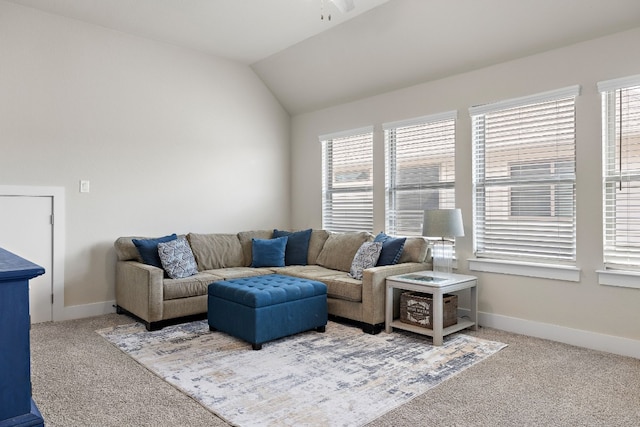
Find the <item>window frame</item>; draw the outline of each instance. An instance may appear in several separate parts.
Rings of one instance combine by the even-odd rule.
[[[374,165],[373,156],[373,126],[364,127],[318,136],[322,146],[322,228],[329,231],[341,232],[350,231],[373,231],[373,169]],[[366,143],[369,147],[363,147],[363,159],[365,163],[365,168],[369,170],[369,176],[364,185],[357,182],[362,180],[354,179],[354,184],[350,185],[346,182],[337,185],[336,170],[338,166],[346,167],[345,174],[358,172],[354,170],[349,170],[348,164],[354,160],[346,150],[339,158],[335,158],[336,153],[341,151],[335,149],[335,143]],[[358,215],[351,215],[347,206],[350,202],[356,204]],[[340,197],[347,198],[349,194],[357,197],[351,201],[344,200],[338,203]]]
[[[602,108],[602,133],[603,227],[603,260],[604,270],[598,271],[600,284],[640,288],[640,255],[634,257],[634,251],[640,251],[640,232],[633,236],[633,219],[621,221],[620,211],[617,205],[619,198],[626,195],[628,203],[640,204],[640,193],[636,192],[635,197],[628,192],[640,186],[640,168],[622,167],[631,159],[640,160],[640,154],[634,157],[628,150],[623,153],[622,148],[617,145],[623,142],[625,127],[632,126],[632,135],[636,134],[635,139],[640,140],[640,102],[636,101],[633,106],[617,103],[622,101],[622,91],[638,92],[635,96],[640,98],[640,75],[598,82],[597,87],[601,94]],[[635,127],[630,122],[629,114],[637,115],[634,119]],[[620,234],[626,234],[624,242],[617,242]],[[626,189],[622,188],[625,192],[618,195],[619,188],[626,185]],[[638,242],[630,244],[629,241],[634,239]],[[628,120],[623,120],[626,113]],[[618,132],[621,126],[623,132]],[[626,143],[628,149],[629,139]]]
[[[455,208],[455,157],[457,110],[446,112],[386,123],[383,123],[385,152],[385,229],[388,234],[410,236],[422,236],[423,211],[427,208]],[[399,133],[416,133],[421,141],[413,144],[405,139],[401,144],[406,142],[404,149],[420,148],[420,151],[411,153],[416,156],[424,155],[421,145],[423,140],[426,150],[445,149],[448,156],[453,156],[453,164],[443,168],[443,162],[416,166],[412,172],[409,167],[401,168],[399,164]],[[420,209],[401,209],[400,204],[401,193],[412,202],[420,202]],[[441,134],[448,142],[444,143],[434,135],[429,135],[430,130],[429,126],[442,127]],[[401,173],[408,174],[414,173],[418,181],[411,183],[403,182]],[[452,190],[452,194],[443,199],[439,193],[443,190]],[[437,169],[437,180],[430,180],[435,174]],[[407,156],[404,151],[400,157]],[[414,196],[405,196],[411,192]],[[435,193],[437,201],[433,203]]]
[[[580,85],[575,85],[560,89],[469,108],[472,121],[473,163],[473,241],[475,258],[473,264],[480,271],[488,271],[478,264],[484,260],[493,265],[516,263],[531,265],[540,264],[546,267],[554,265],[571,268],[576,262],[576,248],[577,244],[575,188],[576,184],[575,172],[576,152],[575,134],[576,118],[576,99],[580,92]],[[491,230],[487,231],[486,213],[487,203],[487,191],[492,186],[501,185],[509,198],[512,190],[525,182],[515,182],[504,176],[492,180],[487,178],[487,160],[486,151],[487,115],[495,113],[524,110],[539,105],[543,108],[545,103],[562,102],[573,97],[572,105],[573,113],[569,128],[573,127],[573,146],[571,156],[574,172],[570,178],[555,179],[549,173],[548,184],[544,178],[532,179],[529,185],[549,185],[572,184],[572,228],[570,232],[570,246],[562,256],[555,256],[542,252],[534,254],[527,245],[527,240],[517,240],[518,231],[511,231],[510,237],[513,244],[511,248],[496,250],[485,246],[487,236],[494,236]],[[535,163],[563,162],[564,158],[551,156],[545,159],[535,159]],[[507,200],[502,207],[511,213],[511,201]],[[520,143],[517,139],[508,139],[517,150]],[[541,273],[542,275],[535,274],[536,278],[554,274]],[[550,203],[558,202],[550,197]],[[525,229],[530,225],[521,224]],[[518,119],[512,122],[519,125]],[[494,137],[490,143],[496,143]],[[534,241],[532,236],[528,242]]]

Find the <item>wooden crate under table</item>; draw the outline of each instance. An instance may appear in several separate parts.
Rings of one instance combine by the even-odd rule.
[[[433,312],[432,295],[415,292],[403,292],[400,296],[400,319],[402,322],[425,328],[433,329]],[[457,295],[449,294],[443,295],[443,328],[457,324],[457,315],[458,299]]]

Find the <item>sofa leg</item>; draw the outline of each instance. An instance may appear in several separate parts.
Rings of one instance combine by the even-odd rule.
[[[262,348],[262,344],[254,343],[252,343],[252,349],[255,350],[261,350]]]
[[[378,324],[368,324],[362,323],[362,328],[363,332],[370,334],[375,335],[379,333],[383,330],[385,326],[384,323]]]
[[[385,329],[385,323],[371,324],[366,323],[342,317],[329,314],[329,319],[335,321],[348,324],[358,327],[362,329],[364,333],[366,333],[374,335],[379,333]]]
[[[152,322],[148,322],[144,320],[125,309],[116,304],[116,313],[122,315],[126,315],[131,317],[135,319],[144,324],[147,331],[154,331],[162,329],[165,325],[162,321]]]
[[[213,332],[217,331],[217,328],[213,327],[214,326],[209,325],[209,329],[212,333]]]
[[[160,322],[144,322],[146,327],[147,331],[155,331],[159,330],[163,328],[163,324],[160,320]]]
[[[323,333],[326,332],[326,325],[324,325],[322,326],[316,327],[316,331],[319,332]]]

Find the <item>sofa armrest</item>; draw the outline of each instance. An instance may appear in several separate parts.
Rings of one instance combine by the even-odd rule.
[[[428,270],[432,268],[431,263],[408,262],[399,264],[371,268],[363,270],[362,289],[363,321],[372,325],[384,323],[385,319],[385,310],[386,278],[390,276]]]
[[[160,268],[148,265],[135,261],[118,261],[116,265],[116,304],[120,307],[133,314],[150,323],[162,320],[163,316],[163,287],[164,271]]]

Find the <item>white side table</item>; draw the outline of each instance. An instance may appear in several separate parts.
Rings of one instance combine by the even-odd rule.
[[[475,276],[429,271],[411,273],[387,277],[386,282],[385,323],[385,332],[390,333],[393,328],[401,329],[433,337],[433,345],[438,346],[442,345],[444,336],[468,328],[477,329],[477,280]],[[399,302],[394,297],[394,289],[398,289],[431,294],[433,299],[433,329],[429,329],[402,322],[398,319],[394,319],[394,308]],[[460,290],[470,289],[470,319],[459,318],[456,324],[443,329],[443,294]]]

